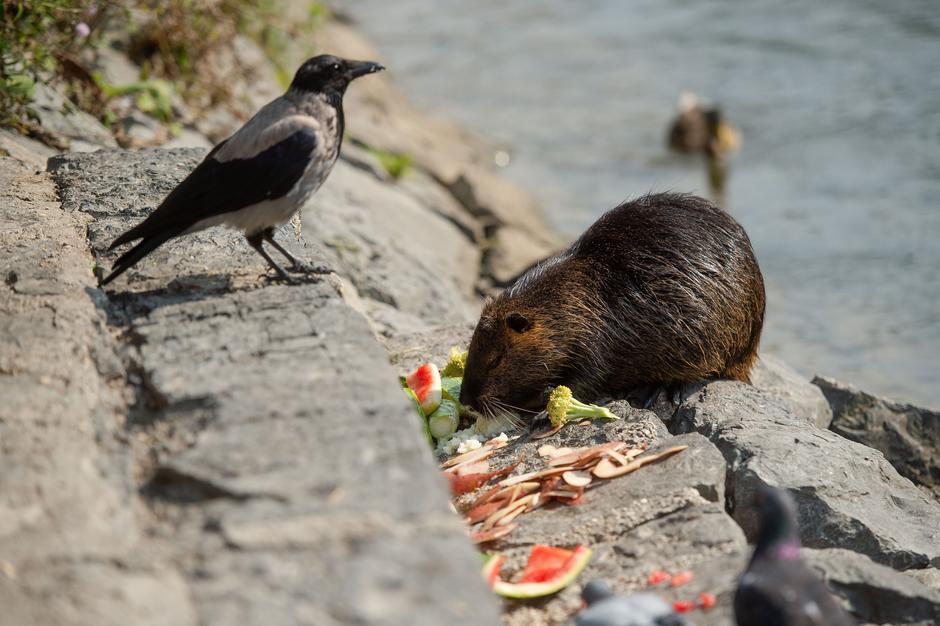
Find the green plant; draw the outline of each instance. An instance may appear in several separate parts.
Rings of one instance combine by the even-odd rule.
[[[97,72],[92,77],[100,89],[104,97],[108,99],[124,95],[136,95],[136,106],[141,111],[152,115],[164,122],[169,122],[172,117],[172,100],[175,90],[173,84],[163,79],[151,79],[140,81],[126,85],[116,86],[108,84]]]
[[[382,166],[393,179],[397,180],[404,176],[412,167],[414,163],[413,157],[409,154],[390,151],[375,147],[367,146],[367,150],[376,157]]]
[[[32,97],[36,81],[40,72],[52,70],[55,65],[54,51],[71,49],[75,44],[73,33],[75,25],[80,21],[80,3],[74,0],[56,0],[36,2],[0,0],[0,110],[2,117],[0,124],[5,125],[17,124],[25,104]]]
[[[79,108],[93,113],[109,126],[115,122],[115,114],[106,104],[113,96],[133,94],[136,106],[168,123],[172,118],[171,99],[178,93],[195,113],[233,99],[231,74],[238,71],[238,58],[230,50],[234,36],[241,34],[257,41],[275,66],[279,82],[286,87],[291,80],[295,54],[308,52],[304,48],[312,30],[330,14],[322,2],[314,1],[301,7],[303,13],[291,12],[283,0],[0,0],[0,124],[38,130],[29,122],[27,106],[39,82],[53,80],[65,85],[65,92]],[[102,32],[117,33],[131,59],[141,67],[141,81],[128,85],[107,85],[82,64],[81,48],[97,42]]]

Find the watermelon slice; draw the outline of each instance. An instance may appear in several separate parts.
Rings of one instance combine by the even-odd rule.
[[[413,390],[425,415],[430,415],[440,406],[442,395],[442,387],[441,378],[437,366],[431,363],[427,363],[418,367],[417,369],[406,376],[406,381],[409,388]]]
[[[571,550],[567,550],[539,544],[533,547],[520,581],[516,583],[510,583],[499,578],[499,570],[503,562],[503,557],[496,555],[491,556],[484,565],[483,576],[497,594],[510,598],[522,599],[543,597],[557,592],[571,584],[588,564],[592,551],[582,544]]]
[[[553,578],[562,567],[566,564],[573,554],[573,551],[541,544],[537,544],[532,548],[525,568],[520,579],[520,583],[539,582],[544,582]]]
[[[456,377],[447,377],[442,375],[441,381],[442,387],[442,394],[444,399],[448,399],[453,401],[459,405],[460,390],[462,382],[462,378]]]

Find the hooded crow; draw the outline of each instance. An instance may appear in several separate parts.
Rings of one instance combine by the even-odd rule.
[[[169,239],[218,225],[242,230],[248,242],[284,280],[289,280],[288,274],[263,248],[265,241],[288,259],[297,271],[310,269],[274,240],[274,231],[290,220],[329,175],[338,156],[344,133],[343,96],[350,82],[356,78],[383,70],[383,66],[373,62],[347,60],[330,55],[320,55],[307,60],[299,69],[286,93],[265,106],[234,134],[213,148],[203,161],[182,181],[144,221],[118,237],[109,249],[137,240],[137,244],[118,258],[102,285],[106,285]]]

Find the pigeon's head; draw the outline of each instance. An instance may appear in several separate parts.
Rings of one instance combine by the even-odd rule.
[[[291,84],[291,89],[315,93],[333,92],[342,95],[351,81],[359,77],[386,69],[382,65],[369,61],[357,61],[344,59],[331,55],[320,55],[307,60],[298,70]]]
[[[759,510],[760,526],[755,553],[762,553],[770,548],[780,553],[780,556],[797,556],[799,549],[797,509],[795,503],[785,490],[764,486],[757,491],[755,502]]]
[[[587,583],[582,590],[582,598],[586,605],[590,606],[600,601],[613,596],[613,593],[608,585],[603,580],[595,580]]]

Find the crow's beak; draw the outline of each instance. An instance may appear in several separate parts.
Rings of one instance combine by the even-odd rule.
[[[346,73],[350,80],[366,75],[381,71],[385,69],[382,65],[374,62],[366,61],[348,61]]]

